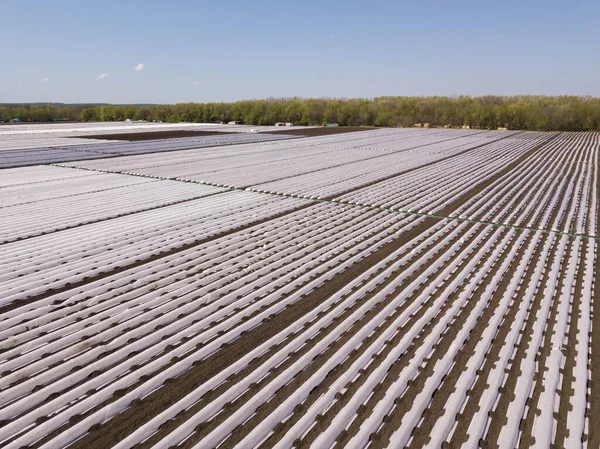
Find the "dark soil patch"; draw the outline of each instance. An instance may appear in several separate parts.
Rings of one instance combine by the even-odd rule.
[[[158,131],[140,132],[109,134],[101,134],[81,136],[69,136],[70,138],[89,139],[114,140],[131,141],[129,142],[163,139],[172,139],[189,137],[233,134],[230,132],[208,131],[171,130],[167,131]]]

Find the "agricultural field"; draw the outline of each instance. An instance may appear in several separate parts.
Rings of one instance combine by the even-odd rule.
[[[600,296],[600,133],[571,133],[431,129],[380,129],[331,134],[294,127],[281,134],[266,126],[256,135],[243,125],[65,124],[0,127],[0,446],[4,448],[311,448],[591,448],[600,446],[600,315],[593,313]],[[141,140],[103,140],[92,136],[181,130],[187,126],[220,134]]]

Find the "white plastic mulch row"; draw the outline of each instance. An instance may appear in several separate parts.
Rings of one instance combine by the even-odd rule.
[[[537,136],[526,142],[507,139],[495,142],[478,149],[432,165],[414,170],[410,172],[336,198],[339,202],[370,205],[398,210],[410,211],[425,213],[435,213],[447,203],[438,201],[452,198],[459,191],[464,191],[491,176],[541,141],[542,137]]]
[[[409,170],[415,169],[475,148],[486,143],[474,138],[464,137],[460,139],[447,140],[411,150],[394,152],[390,151],[379,153],[385,156],[313,172],[300,173],[290,177],[252,186],[250,190],[278,193],[288,193],[303,197],[321,198],[341,194],[349,190],[357,188],[365,184],[376,182],[387,177],[395,176]]]
[[[60,288],[109,271],[197,241],[217,235],[223,232],[263,220],[306,204],[306,200],[286,199],[270,196],[226,191],[215,195],[95,223],[20,241],[0,245],[0,258],[6,262],[0,266],[0,306],[21,299],[42,294],[48,290]]]
[[[278,141],[294,139],[299,136],[280,134],[225,133],[220,135],[210,136],[186,137],[174,139],[159,139],[136,142],[110,141],[80,145],[46,146],[37,148],[6,151],[1,152],[0,169],[4,168],[73,161],[80,161],[127,155],[131,155],[195,149],[206,147],[236,145],[250,142],[265,143],[271,141]]]
[[[147,339],[147,337],[139,341],[138,345],[142,345],[145,346],[150,345],[150,346],[143,355],[137,356],[133,358],[127,358],[127,354],[131,352],[134,348],[135,344],[123,347],[122,353],[123,353],[120,357],[125,357],[126,363],[130,366],[135,363],[141,363],[136,360],[148,360],[149,356],[147,353],[148,350],[155,351],[160,350],[161,347],[164,347],[177,341],[180,340],[182,335],[189,335],[190,332],[193,332],[192,328],[194,327],[199,330],[206,326],[210,322],[216,319],[213,312],[212,316],[210,312],[206,318],[206,324],[202,321],[195,324],[191,328],[187,328],[181,336],[174,335],[173,337],[166,340],[159,340],[159,342],[152,344],[152,341]],[[330,271],[327,268],[328,264],[322,265],[325,261],[341,251],[344,250],[344,245],[338,238],[334,238],[329,243],[330,251],[329,249],[331,255],[328,256],[324,259],[320,257],[318,252],[315,247],[307,247],[306,250],[308,259],[304,260],[298,260],[296,263],[298,269],[305,270],[310,267],[309,261],[313,259],[313,263],[317,262],[317,266],[312,270],[317,272],[321,269],[326,269],[326,271]],[[394,229],[388,229],[390,224],[396,222],[400,224],[403,222],[399,222],[397,217],[391,216],[387,214],[380,214],[375,215],[377,216],[379,221],[384,220],[383,224],[386,220],[389,224],[383,228],[381,228],[379,232],[386,230],[384,235],[394,235]],[[271,313],[274,312],[268,310],[260,314],[265,317],[258,316],[254,318],[250,321],[244,323],[242,328],[236,327],[234,331],[238,334],[244,330],[244,329],[248,329],[254,326],[254,322],[259,322]],[[269,291],[273,287],[265,287],[262,291],[258,291],[250,284],[247,289],[249,291],[244,295],[246,301],[250,301],[253,295],[258,295],[257,298],[259,298]],[[314,245],[318,246],[327,243],[327,239],[323,239],[325,236],[322,229],[324,224],[320,222],[316,222],[316,230],[317,232],[315,236],[316,239]],[[184,326],[186,321],[192,322],[193,319],[198,318],[193,316],[189,316],[187,320],[180,322],[176,320],[174,321],[166,316],[164,321],[168,323],[173,323],[168,327],[179,326]],[[360,229],[365,227],[368,223],[364,223],[364,217],[356,222],[355,226],[357,227],[356,231],[359,234],[356,234],[356,238],[368,231],[368,225],[366,229],[362,230]],[[197,338],[192,341],[185,343],[180,349],[175,351],[183,351],[182,354],[185,354],[188,350],[187,348],[193,348],[198,342],[202,335],[202,332]],[[225,341],[231,340],[232,337],[230,333],[227,333],[221,338],[210,344],[217,349]],[[20,363],[17,358],[12,360],[1,365],[3,369],[10,368],[10,366],[14,366],[16,367]],[[281,279],[275,277],[276,282],[282,283],[288,291],[292,292],[293,285],[288,284],[285,280],[285,278]],[[119,355],[111,354],[108,359],[103,357],[98,363],[102,364],[109,363],[110,365],[110,361],[114,357],[119,357]],[[367,255],[372,249],[373,241],[372,239],[370,245],[362,245],[362,253],[367,252]],[[287,303],[296,301],[296,297],[302,293],[297,291],[293,296],[290,296],[285,300]],[[42,409],[36,409],[33,413],[38,417],[40,413],[48,413],[48,407],[46,407]],[[219,326],[213,327],[209,327],[206,331],[213,334],[219,331]],[[143,369],[140,369],[135,371],[133,375],[138,377],[142,375],[147,370]],[[240,293],[239,287],[237,290],[233,290],[232,294],[232,298],[239,297]],[[176,355],[172,352],[162,357],[167,361]],[[35,356],[36,351],[33,351],[33,355],[26,355],[31,353],[29,349],[27,353],[23,354],[23,357],[27,357],[30,359]],[[123,337],[118,339],[121,345],[127,342],[130,337]],[[301,228],[297,231],[300,238],[304,236],[306,229]],[[157,379],[152,380],[156,386],[160,386],[164,380]],[[207,304],[210,306],[208,312],[204,311],[204,313],[209,313],[211,308],[215,308],[219,306],[219,300],[214,306],[209,303]],[[261,307],[260,303],[252,304],[252,308],[257,310]],[[61,345],[64,344],[68,344],[69,342],[64,340],[64,338],[56,342]],[[279,302],[275,304],[279,310],[286,305]],[[175,316],[183,312],[184,310],[173,309]],[[158,360],[151,364],[154,366],[160,366],[161,363],[165,363]],[[52,350],[46,345],[40,348],[41,352],[42,351]],[[93,367],[87,367],[82,374],[75,374],[78,375],[85,375],[89,369],[93,369]],[[26,401],[21,401],[25,407],[30,407],[30,403]],[[102,390],[105,392],[102,394],[107,394],[111,395],[110,391],[112,391],[112,387],[108,390]],[[159,336],[164,335],[168,330],[168,329],[156,334]],[[19,428],[19,425],[23,425],[21,421],[17,422],[16,423],[14,428]],[[334,207],[343,211],[343,207],[339,206],[332,206],[330,205],[326,207]],[[359,240],[355,240],[354,246],[355,245],[366,237],[360,237]],[[262,302],[269,301],[269,297],[274,295],[269,295],[263,299]],[[4,410],[15,410],[15,405],[13,405]],[[62,402],[66,400],[62,395],[57,401]],[[351,259],[355,261],[357,257],[364,257],[357,254]],[[85,385],[87,391],[91,385],[90,385],[88,381]],[[226,309],[219,313],[226,314],[230,312]],[[374,215],[374,212],[368,210],[367,215]],[[78,409],[75,406],[69,413],[74,412]],[[346,250],[347,255],[344,257],[348,257],[348,255],[353,255],[351,250],[349,254]],[[308,280],[315,275],[309,273]],[[286,271],[290,269],[285,266],[281,267]],[[205,300],[197,304],[200,306],[205,303]],[[346,239],[352,237],[352,234],[348,234]],[[280,229],[279,232],[286,232],[285,229]],[[153,368],[151,366],[147,368],[152,372]],[[343,232],[343,228],[336,231],[339,232]],[[103,321],[97,323],[104,326]],[[62,378],[57,382],[65,382]],[[153,325],[148,328],[152,329],[156,326]],[[211,349],[207,354],[209,354],[215,349]],[[29,382],[33,388],[34,382]],[[203,309],[200,309],[199,313],[203,313]],[[111,332],[113,328],[109,328],[108,331]],[[102,382],[102,379],[98,379],[98,382]],[[143,332],[140,330],[136,330],[136,332]],[[250,297],[246,297],[247,294],[250,294]],[[333,229],[334,231],[338,228],[334,227]],[[330,277],[333,273],[328,273]],[[235,307],[240,307],[237,303]],[[209,350],[205,348],[205,353]],[[262,279],[263,282],[268,279]],[[52,338],[50,335],[46,338]],[[86,353],[84,352],[83,356],[85,357]],[[190,361],[185,363],[189,365]],[[7,382],[10,382],[10,379],[7,379]],[[276,299],[277,295],[272,298]],[[201,295],[201,291],[197,294]],[[377,230],[377,227],[372,228]],[[249,274],[252,275],[252,270]],[[343,254],[335,257],[342,256]],[[193,288],[192,291],[196,291]],[[223,328],[227,330],[227,327]],[[91,328],[90,331],[94,331]],[[11,365],[7,365],[8,362]],[[69,382],[68,378],[66,381]],[[111,347],[113,345],[108,345]],[[172,376],[172,371],[170,373]],[[341,259],[342,262],[344,259]],[[350,261],[345,262],[349,263]],[[327,276],[327,273],[324,274]],[[96,383],[96,380],[93,381]],[[362,214],[364,215],[364,211]],[[232,308],[234,307],[232,304]],[[44,359],[44,363],[46,362]]]
[[[526,161],[506,175],[487,187],[479,194],[459,209],[456,214],[465,218],[522,226],[533,226],[539,228],[597,236],[597,218],[591,211],[597,209],[597,168],[598,154],[600,147],[597,136],[582,134],[568,134],[560,136],[537,151]],[[549,221],[551,211],[557,206],[564,208],[571,199],[575,199],[579,204],[576,216],[559,226],[558,221],[563,217],[560,213],[554,222]],[[499,215],[498,210],[504,203],[508,203],[519,209],[535,209],[536,213],[527,220],[514,220],[508,215]]]
[[[2,195],[4,201],[13,201],[16,199],[12,193],[3,193],[12,191],[3,189],[8,188],[18,189],[22,187],[26,189],[32,188],[38,191],[43,190],[49,182],[67,182],[74,178],[79,178],[80,181],[94,177],[101,176],[101,174],[89,171],[77,170],[62,167],[50,166],[37,166],[33,167],[14,168],[2,170],[0,178],[0,195]]]
[[[286,142],[237,145],[231,148],[219,147],[188,151],[181,154],[159,154],[72,163],[68,165],[92,169],[202,182],[219,186],[248,187],[253,190],[310,197],[328,196],[389,175],[422,165],[483,144],[499,136],[480,132],[456,136],[447,131],[400,140],[407,132],[382,130],[378,131],[352,133],[337,142],[333,136],[298,139]]]
[[[61,198],[73,197],[77,195],[106,191],[133,185],[156,182],[155,178],[127,177],[117,174],[105,174],[97,172],[90,172],[80,171],[81,176],[77,177],[57,179],[41,182],[8,186],[0,188],[0,207],[3,211],[10,207],[28,205],[32,208],[36,207],[46,201]],[[49,166],[36,167],[36,172],[52,171],[55,167]]]
[[[2,208],[0,216],[0,242],[7,242],[30,237],[88,223],[133,213],[212,195],[223,192],[222,190],[202,185],[163,180],[154,180],[121,175],[106,175],[108,177],[119,177],[121,184],[114,188],[109,188],[87,192],[81,192],[55,198],[47,198],[34,204],[28,202]],[[18,195],[19,191],[12,188],[8,195]],[[68,184],[62,194],[69,192]],[[18,189],[24,193],[31,189]],[[109,178],[106,185],[111,186]],[[77,183],[73,183],[75,188]]]

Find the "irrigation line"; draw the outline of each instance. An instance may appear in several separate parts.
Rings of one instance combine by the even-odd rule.
[[[563,232],[559,231],[528,227],[499,223],[456,217],[446,216],[429,213],[422,213],[389,208],[374,205],[360,204],[338,200],[330,200],[299,195],[255,190],[248,188],[230,186],[202,181],[190,180],[178,178],[169,178],[151,175],[88,168],[84,167],[71,166],[55,163],[50,165],[64,168],[68,168],[89,171],[144,177],[154,179],[176,181],[204,185],[231,191],[247,192],[251,192],[285,198],[294,198],[321,203],[338,204],[348,206],[374,210],[401,215],[406,215],[444,220],[455,221],[517,230],[531,232],[540,232],[544,234],[588,239],[594,241],[600,241],[600,237],[584,234]]]

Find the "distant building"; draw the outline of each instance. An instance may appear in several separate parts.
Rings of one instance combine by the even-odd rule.
[[[231,121],[227,123],[230,125],[237,125],[240,123],[237,121]]]
[[[497,130],[500,131],[506,131],[509,129],[505,127],[498,127]]]
[[[416,123],[412,126],[420,128],[422,127],[422,123]]]
[[[285,126],[285,123],[281,122],[279,122],[275,123],[275,125],[276,127]]]
[[[328,123],[327,122],[326,127],[337,127],[340,125],[337,123]]]
[[[432,125],[429,123],[423,123],[423,127],[426,128],[428,128]]]
[[[462,129],[470,129],[470,125],[464,125],[463,124]]]
[[[286,127],[290,127],[294,125],[293,124],[292,122],[286,122],[285,125]]]
[[[19,118],[13,118],[11,121],[11,122],[16,123],[20,123],[21,121],[21,119]]]

